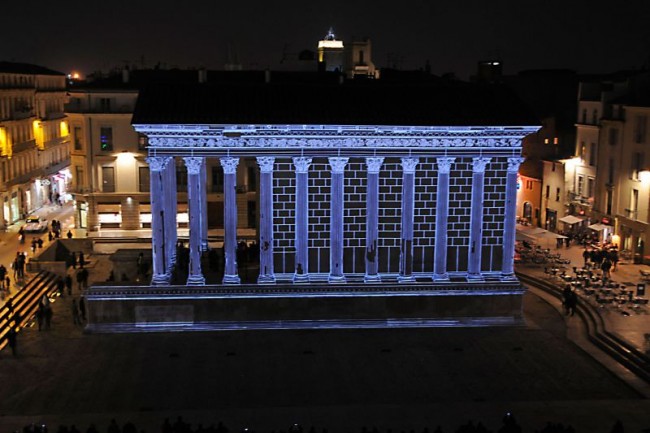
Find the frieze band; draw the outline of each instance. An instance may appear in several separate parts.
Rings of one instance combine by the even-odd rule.
[[[383,138],[309,139],[289,138],[256,138],[244,137],[237,139],[233,138],[179,137],[149,137],[149,147],[158,148],[274,148],[384,148],[515,148],[521,146],[521,139],[517,138]]]

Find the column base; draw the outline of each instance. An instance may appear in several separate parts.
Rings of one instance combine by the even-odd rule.
[[[225,284],[235,284],[237,285],[241,283],[240,277],[236,274],[232,275],[225,274],[223,278],[222,283]]]
[[[275,276],[272,274],[268,274],[262,275],[262,274],[258,276],[257,283],[260,284],[275,284],[276,282]]]
[[[512,274],[502,274],[501,276],[501,280],[504,281],[516,281],[517,279],[516,275],[514,273]]]
[[[435,282],[448,282],[450,281],[449,276],[447,273],[442,273],[444,274],[433,274],[432,279]]]
[[[364,283],[381,283],[381,277],[377,274],[371,275],[367,275],[367,273],[364,277]]]
[[[309,274],[294,274],[293,281],[293,283],[299,283],[297,284],[304,283],[309,283],[310,281]]]
[[[166,274],[154,274],[152,277],[151,284],[157,286],[165,286],[170,284],[170,276]]]
[[[187,280],[186,285],[191,286],[205,285],[205,278],[201,275],[190,275]]]
[[[397,278],[398,283],[415,283],[416,281],[415,277],[412,275],[405,276],[403,275],[399,275]]]
[[[345,284],[347,281],[344,275],[331,275],[331,273],[328,277],[328,283],[331,284]]]
[[[467,277],[466,277],[468,281],[484,281],[484,278],[482,274],[467,274]]]

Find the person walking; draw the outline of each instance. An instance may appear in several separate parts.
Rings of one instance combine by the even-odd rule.
[[[81,319],[84,323],[86,320],[86,311],[84,297],[85,296],[81,295],[79,301],[79,310],[81,318]]]
[[[17,326],[11,326],[10,329],[7,334],[7,338],[8,344],[12,351],[13,356],[17,358]]]
[[[79,264],[80,268],[84,268],[85,261],[85,257],[83,251],[79,252]]]
[[[73,322],[74,325],[79,325],[81,324],[80,315],[76,299],[73,298],[72,301],[71,307]]]
[[[76,274],[76,280],[78,284],[78,289],[80,293],[82,290],[83,281],[84,277],[83,270],[79,270]]]
[[[88,269],[85,268],[80,271],[82,278],[82,283],[83,289],[87,289],[88,287],[89,272]]]
[[[51,321],[53,314],[53,312],[51,306],[49,304],[44,307],[45,327],[45,328],[49,330],[51,326]]]
[[[0,264],[0,288],[3,288],[4,290],[4,286],[5,278],[7,274],[7,269],[3,266],[5,265]]]
[[[64,297],[64,290],[65,284],[63,278],[59,277],[56,283],[57,291],[59,294],[59,296]]]
[[[64,280],[69,296],[70,295],[72,294],[72,288],[73,284],[72,277],[68,274],[67,274]]]

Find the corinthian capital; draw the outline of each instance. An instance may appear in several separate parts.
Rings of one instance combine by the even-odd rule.
[[[405,157],[401,158],[401,163],[403,170],[404,173],[414,173],[416,167],[419,162],[419,158],[408,157]]]
[[[375,174],[379,173],[379,172],[384,161],[384,157],[366,157],[366,161],[367,169],[368,173],[372,173]]]
[[[481,157],[476,157],[474,158],[473,159],[473,172],[476,173],[484,173],[487,165],[491,160],[491,158]]]
[[[158,172],[163,170],[166,166],[172,159],[172,157],[148,157],[147,156],[146,161],[149,165],[150,171]]]
[[[236,173],[237,167],[239,162],[239,158],[235,157],[222,157],[221,159],[220,157],[220,162],[224,170],[224,174],[232,174]]]
[[[440,157],[436,159],[438,160],[437,161],[439,173],[449,174],[450,172],[451,165],[455,162],[456,158],[454,157]]]
[[[259,166],[262,173],[268,173],[273,172],[275,159],[274,157],[257,157],[257,162]]]
[[[304,157],[294,157],[293,159],[293,163],[298,173],[307,173],[312,162],[312,158]]]
[[[343,173],[347,164],[349,160],[349,158],[345,157],[329,157],[329,165],[330,163],[332,173]]]
[[[522,162],[523,163],[525,159],[526,158],[520,157],[510,157],[512,158],[508,158],[508,167],[507,169],[508,173],[517,173],[519,168]]]
[[[199,174],[200,172],[201,166],[205,158],[201,157],[183,157],[184,161],[188,171],[188,174]]]

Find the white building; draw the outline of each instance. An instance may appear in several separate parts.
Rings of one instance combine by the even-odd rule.
[[[0,227],[16,222],[38,208],[59,198],[62,202],[67,199],[67,186],[70,176],[68,169],[69,161],[69,128],[63,109],[66,98],[66,79],[64,74],[31,64],[0,62],[0,200],[2,201]]]

